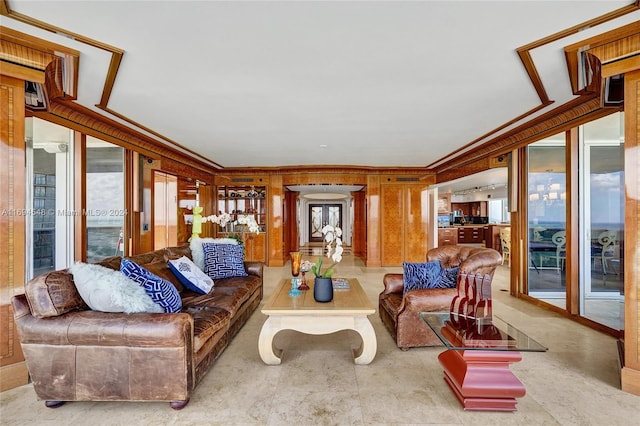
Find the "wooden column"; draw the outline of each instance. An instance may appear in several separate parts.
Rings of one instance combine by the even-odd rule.
[[[624,366],[621,372],[621,382],[623,390],[640,396],[640,248],[640,176],[638,172],[640,165],[640,69],[625,74],[625,215],[624,250],[624,289],[625,307],[624,352]]]
[[[284,204],[284,188],[282,175],[270,175],[270,184],[267,193],[269,200],[268,210],[269,216],[267,221],[268,233],[268,240],[267,247],[268,253],[267,264],[270,266],[283,266],[285,262],[283,247],[284,237],[284,226],[283,222]]]
[[[380,176],[376,175],[369,175],[367,178],[367,204],[368,208],[367,215],[367,254],[366,267],[381,267],[381,248],[380,221],[381,195]]]
[[[0,80],[0,239],[0,312],[0,377],[1,391],[28,383],[28,373],[13,320],[13,311],[11,305],[12,296],[24,292],[25,270],[25,217],[28,213],[25,209],[25,144],[24,123],[25,117],[24,102],[24,80],[8,77],[1,75]]]
[[[423,185],[395,183],[390,177],[391,183],[384,183],[380,185],[380,198],[381,262],[382,266],[401,266],[403,262],[423,262],[428,248],[428,189]]]
[[[352,192],[354,217],[353,219],[352,242],[352,247],[354,255],[362,259],[366,264],[367,260],[367,249],[366,245],[367,237],[367,214],[366,191],[358,191],[356,192]]]

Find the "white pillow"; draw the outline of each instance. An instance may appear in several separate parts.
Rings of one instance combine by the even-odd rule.
[[[207,294],[215,284],[212,279],[195,265],[188,257],[182,256],[181,258],[169,261],[169,266],[171,270],[185,287],[199,294]]]
[[[120,272],[95,264],[77,263],[68,269],[72,274],[77,290],[84,301],[92,310],[106,312],[117,312],[134,313],[138,312],[161,313],[165,310],[159,305],[155,303],[143,288]]]
[[[190,243],[190,248],[192,256],[193,261],[198,268],[202,271],[204,271],[205,267],[204,253],[202,245],[204,243],[229,244],[238,244],[237,240],[233,238],[193,238]]]

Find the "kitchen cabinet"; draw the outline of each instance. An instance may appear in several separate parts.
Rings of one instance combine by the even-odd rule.
[[[458,228],[458,244],[482,244],[484,241],[484,226],[466,226]]]
[[[457,245],[458,241],[458,230],[455,228],[438,228],[438,246],[440,247],[448,245]]]
[[[455,202],[451,203],[451,210],[461,210],[464,216],[479,217],[484,217],[488,216],[488,202],[484,201],[477,201],[473,202],[467,202],[459,203]]]

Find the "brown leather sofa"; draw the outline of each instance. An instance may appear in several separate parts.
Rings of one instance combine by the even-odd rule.
[[[35,392],[39,400],[45,400],[48,407],[57,407],[68,401],[130,400],[135,401],[169,401],[172,408],[180,409],[187,405],[191,393],[236,334],[260,304],[263,294],[263,264],[259,262],[244,262],[248,277],[236,277],[216,280],[214,287],[207,295],[201,295],[184,289],[165,261],[183,256],[191,257],[189,246],[163,249],[130,257],[135,262],[174,284],[180,292],[183,306],[180,313],[107,313],[90,310],[80,297],[73,282],[73,275],[66,270],[53,271],[35,278],[25,285],[25,294],[15,296],[12,301],[19,337]],[[112,269],[119,269],[121,257],[112,257],[98,263]]]
[[[394,338],[398,347],[407,351],[410,347],[437,346],[442,344],[439,339],[423,321],[419,316],[419,312],[430,311],[441,311],[448,312],[453,299],[457,293],[456,288],[442,288],[410,290],[403,294],[403,274],[386,274],[383,279],[384,289],[379,296],[379,314],[383,323]],[[463,274],[471,275],[480,274],[486,276],[483,283],[490,283],[496,267],[502,263],[502,256],[494,249],[457,245],[434,248],[428,251],[426,257],[427,262],[440,260],[442,268],[459,267],[458,275]]]

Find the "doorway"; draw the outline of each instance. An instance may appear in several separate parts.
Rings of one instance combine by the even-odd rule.
[[[342,204],[309,204],[309,242],[322,242],[324,237],[321,229],[326,225],[337,226],[341,226],[342,222]]]

